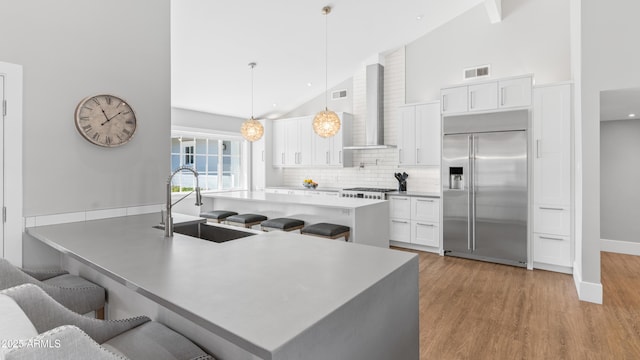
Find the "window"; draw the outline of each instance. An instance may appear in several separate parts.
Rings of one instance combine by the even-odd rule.
[[[192,134],[173,131],[171,142],[171,172],[182,166],[193,167],[199,174],[198,181],[202,190],[225,190],[246,189],[246,154],[244,141],[240,138],[236,138],[204,134]],[[172,182],[172,192],[183,192],[192,191],[196,185],[194,173],[184,171],[175,175]]]

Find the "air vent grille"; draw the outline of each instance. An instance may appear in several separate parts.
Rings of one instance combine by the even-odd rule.
[[[481,66],[464,69],[463,73],[463,77],[465,81],[466,80],[481,78],[490,76],[490,65],[483,65]]]
[[[347,97],[347,90],[345,89],[341,90],[339,90],[333,91],[331,95],[331,99],[334,100],[342,99]]]

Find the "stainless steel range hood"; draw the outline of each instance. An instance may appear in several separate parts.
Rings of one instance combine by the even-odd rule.
[[[384,109],[383,105],[384,101],[384,67],[380,64],[367,65],[366,72],[366,102],[365,127],[365,143],[360,145],[350,146],[345,146],[344,149],[357,150],[380,149],[395,148],[395,145],[384,145]]]

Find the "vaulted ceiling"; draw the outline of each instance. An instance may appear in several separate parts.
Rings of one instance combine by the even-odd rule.
[[[194,0],[172,0],[172,106],[182,108],[244,118],[251,116],[251,71],[248,64],[255,61],[258,65],[254,68],[254,114],[258,117],[276,117],[325,92],[325,20],[328,24],[328,86],[335,85],[353,76],[360,67],[385,53],[405,45],[480,3],[495,3],[496,0],[337,0],[328,3],[324,0],[236,0],[230,1]],[[326,4],[334,8],[327,17],[322,15],[321,10]]]

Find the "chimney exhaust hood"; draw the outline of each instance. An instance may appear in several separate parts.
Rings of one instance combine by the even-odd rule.
[[[381,149],[395,148],[395,145],[384,145],[384,110],[383,106],[384,100],[384,67],[380,64],[371,64],[366,67],[366,99],[365,130],[365,145],[345,146],[344,149],[351,150],[358,150]]]

